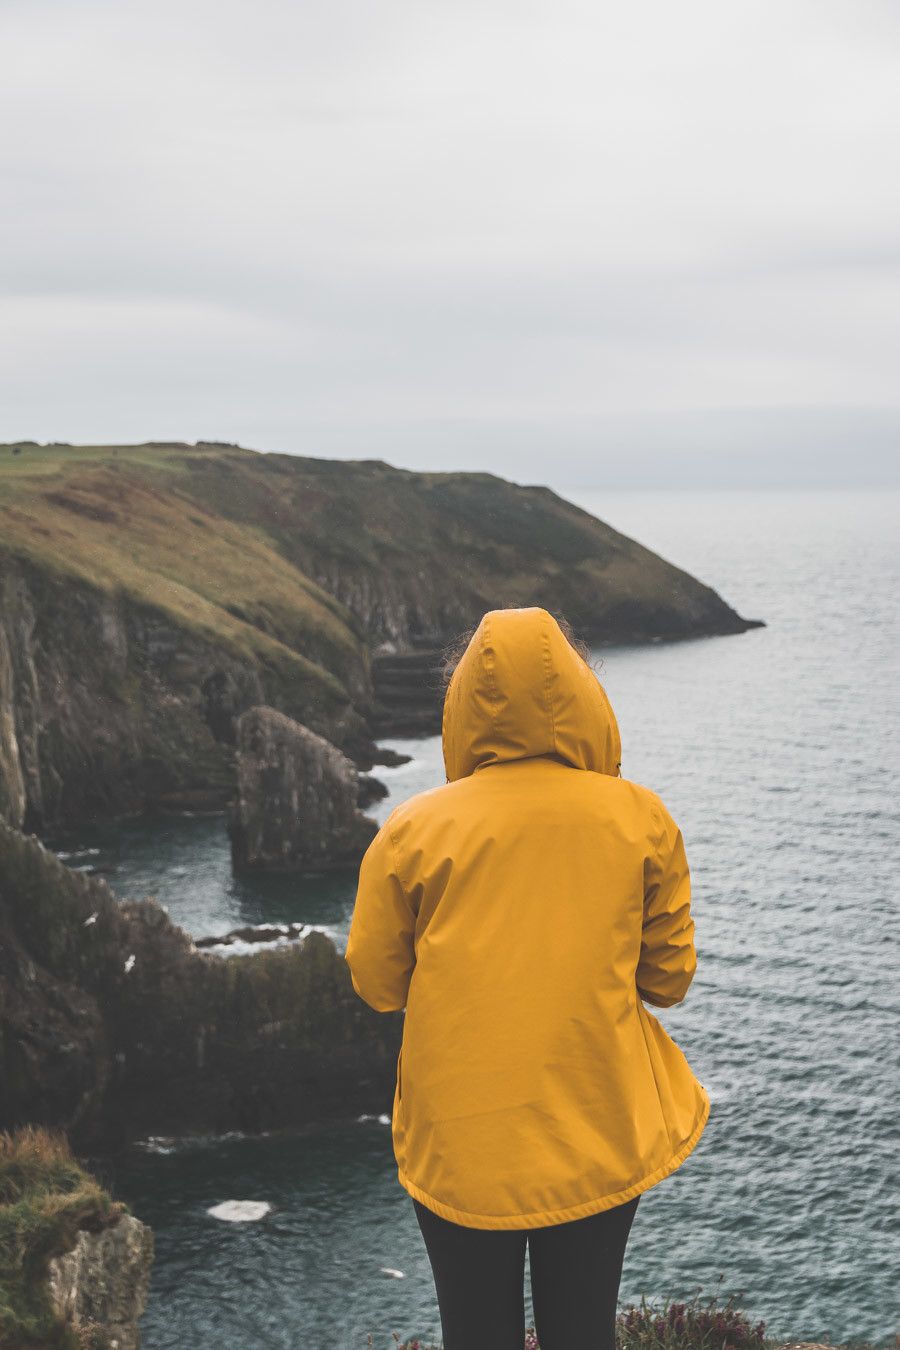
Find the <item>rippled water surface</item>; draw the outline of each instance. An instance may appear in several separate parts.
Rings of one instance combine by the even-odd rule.
[[[769,627],[737,637],[603,651],[601,672],[621,724],[625,775],[657,789],[682,827],[693,873],[699,966],[685,1005],[659,1015],[684,1049],[712,1099],[712,1117],[698,1148],[679,1171],[643,1196],[634,1226],[622,1282],[622,1300],[716,1288],[742,1292],[745,1306],[777,1332],[803,1339],[863,1337],[886,1343],[899,1328],[897,1238],[898,1103],[897,854],[894,812],[898,798],[896,494],[749,493],[581,494],[580,503],[711,584],[746,616],[764,618]],[[335,1347],[390,1346],[390,1333],[438,1335],[430,1274],[409,1199],[396,1180],[388,1125],[373,1119],[292,1137],[221,1140],[135,1151],[107,1167],[119,1194],[157,1230],[157,1260],[144,1334],[146,1350]],[[153,893],[196,935],[270,919],[308,921],[344,940],[352,906],[354,878],[257,884],[232,881],[222,820],[168,820],[113,827],[76,842],[99,852],[72,860],[114,868],[109,880],[123,894]],[[410,742],[413,764],[379,773],[392,789],[379,817],[401,798],[441,780],[439,744]],[[228,1199],[267,1199],[276,1211],[261,1224],[226,1224],[208,1215],[209,1207]]]

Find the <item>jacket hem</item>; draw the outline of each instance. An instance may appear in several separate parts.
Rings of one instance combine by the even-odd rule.
[[[562,1209],[512,1215],[484,1215],[461,1210],[436,1199],[417,1185],[398,1166],[398,1180],[410,1195],[442,1218],[463,1226],[484,1229],[527,1229],[564,1223],[610,1209],[640,1195],[676,1170],[692,1152],[704,1129],[710,1113],[710,1100],[704,1089],[704,1104],[692,1132],[672,1157],[663,1165],[623,1190]]]

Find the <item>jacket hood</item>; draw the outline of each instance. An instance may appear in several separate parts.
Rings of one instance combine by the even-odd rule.
[[[485,614],[453,674],[444,701],[442,735],[445,770],[448,782],[466,777],[482,766],[525,758],[553,755],[575,768],[618,776],[621,757],[621,741],[615,716],[600,681],[571,646],[553,616],[543,608],[497,609]]]

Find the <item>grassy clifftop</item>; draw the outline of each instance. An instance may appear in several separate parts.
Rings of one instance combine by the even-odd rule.
[[[276,641],[330,665],[359,640],[443,641],[493,605],[542,603],[563,613],[587,636],[614,641],[743,631],[748,626],[713,590],[545,488],[519,486],[488,474],[408,472],[377,461],[341,462],[253,452],[235,447],[187,444],[95,447],[21,445],[0,447],[0,522],[6,547],[108,586],[119,586],[230,643],[256,649]]]
[[[230,647],[236,654],[295,664],[307,678],[321,678],[328,686],[330,671],[352,672],[360,658],[360,635],[350,613],[286,559],[255,521],[233,522],[205,501],[189,468],[194,460],[213,468],[220,460],[219,452],[178,448],[116,447],[0,446],[0,548],[58,574],[74,576],[108,592],[117,591],[168,614],[175,623]]]

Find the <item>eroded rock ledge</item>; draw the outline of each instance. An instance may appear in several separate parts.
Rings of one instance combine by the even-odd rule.
[[[118,902],[104,880],[72,872],[38,842],[0,823],[0,1070],[5,1088],[0,1101],[0,1130],[26,1123],[65,1126],[77,1144],[111,1145],[148,1134],[216,1133],[232,1129],[255,1131],[389,1109],[403,1015],[374,1013],[354,993],[345,961],[327,936],[313,930],[297,944],[228,959],[196,950],[191,939],[154,901]]]

